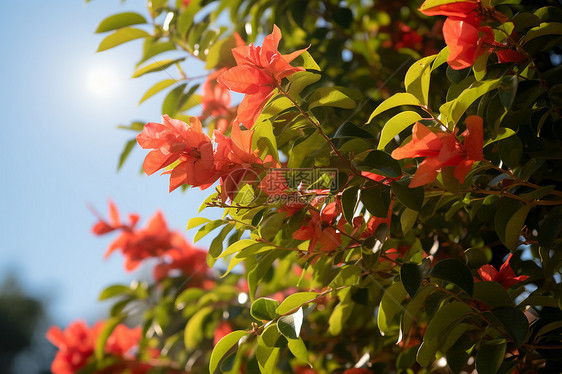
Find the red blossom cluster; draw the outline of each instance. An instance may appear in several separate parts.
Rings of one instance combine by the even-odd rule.
[[[427,1],[419,8],[422,13],[429,16],[440,15],[448,16],[443,25],[443,35],[446,43],[449,48],[448,64],[454,69],[462,69],[470,67],[485,52],[495,52],[500,63],[509,62],[520,62],[526,57],[506,44],[496,42],[492,28],[486,24],[490,22],[506,22],[507,18],[492,6],[485,6],[480,0],[468,0],[433,6],[429,6]]]
[[[127,224],[121,222],[116,206],[110,200],[109,205],[109,220],[98,217],[99,221],[93,227],[94,234],[101,235],[114,231],[121,231],[119,236],[109,247],[105,255],[107,258],[114,250],[121,250],[125,258],[125,270],[131,271],[138,267],[141,262],[147,259],[156,258],[159,262],[154,269],[154,278],[158,281],[165,277],[174,270],[178,270],[185,275],[190,277],[190,285],[202,285],[207,282],[208,269],[206,263],[206,251],[190,245],[180,233],[169,230],[161,212],[157,212],[149,221],[145,228],[136,228],[140,216],[133,214],[129,215],[129,223]]]
[[[500,283],[506,289],[508,289],[520,282],[527,280],[530,277],[525,275],[520,276],[516,276],[510,264],[510,261],[512,257],[512,254],[510,254],[505,262],[501,265],[499,273],[492,265],[487,264],[478,269],[478,274],[483,281],[494,281]]]
[[[441,170],[446,167],[454,167],[453,175],[461,184],[475,162],[481,160],[483,156],[483,119],[478,116],[470,116],[465,119],[466,130],[460,135],[464,137],[464,144],[457,139],[456,132],[434,132],[417,121],[413,128],[411,141],[393,151],[391,155],[394,159],[401,159],[421,157],[426,157],[418,167],[409,187],[413,188],[433,182]]]
[[[239,126],[233,126],[230,137],[226,136],[219,131],[214,131],[214,142],[204,133],[199,119],[192,117],[189,125],[182,121],[173,119],[165,114],[162,118],[163,123],[148,123],[137,137],[138,144],[145,149],[152,149],[145,158],[143,168],[146,174],[150,175],[163,168],[169,168],[164,173],[170,174],[170,192],[185,184],[205,189],[220,179],[224,181],[235,170],[251,168],[262,162],[252,149],[252,131],[242,131]]]
[[[235,124],[242,124],[249,129],[253,126],[263,107],[284,78],[296,72],[305,70],[304,68],[291,66],[290,62],[301,54],[305,50],[300,50],[287,55],[282,55],[278,50],[281,33],[278,27],[274,25],[273,34],[266,36],[262,46],[254,46],[252,42],[249,46],[240,46],[231,50],[238,66],[230,68],[218,77],[218,81],[230,90],[245,94],[244,98],[238,107]]]
[[[49,329],[46,336],[48,340],[58,348],[56,355],[51,367],[53,374],[75,374],[87,364],[94,353],[96,342],[104,328],[105,322],[99,322],[90,328],[82,321],[75,321],[63,331],[59,326],[54,326]],[[131,349],[136,346],[141,338],[141,329],[138,327],[131,329],[120,323],[113,331],[107,340],[105,347],[105,352],[122,360],[133,357],[130,353]],[[140,374],[147,371],[140,371],[141,364],[135,363],[136,369],[129,372]],[[117,373],[122,371],[112,371],[112,373]]]

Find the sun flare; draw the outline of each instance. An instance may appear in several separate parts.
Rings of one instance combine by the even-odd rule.
[[[109,98],[115,96],[119,88],[119,76],[114,69],[108,66],[95,66],[87,73],[87,86],[90,92],[95,96],[101,98]]]

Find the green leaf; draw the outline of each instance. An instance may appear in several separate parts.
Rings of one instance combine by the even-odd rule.
[[[195,235],[193,241],[194,243],[198,241],[202,238],[209,234],[210,232],[223,225],[227,222],[221,219],[213,221],[212,221],[203,226],[199,228],[198,232]]]
[[[517,75],[507,75],[502,77],[500,82],[499,89],[499,96],[502,103],[506,109],[510,110],[514,100],[517,93],[518,83],[519,83]]]
[[[547,35],[562,35],[562,23],[554,22],[543,22],[538,26],[534,27],[528,31],[524,37],[521,42],[522,45],[536,38]]]
[[[137,78],[146,74],[153,72],[161,71],[166,69],[172,65],[176,63],[184,60],[186,58],[181,58],[177,59],[168,59],[154,62],[148,65],[139,68],[133,73],[132,78]]]
[[[385,290],[380,303],[377,318],[377,324],[380,330],[383,335],[389,331],[393,324],[394,320],[403,310],[402,302],[407,294],[406,290],[401,282],[395,282]]]
[[[349,96],[348,90],[343,87],[322,87],[315,90],[307,99],[309,103],[309,110],[321,106],[325,106],[336,107],[346,109],[351,109],[355,108],[356,104],[355,100]]]
[[[146,38],[143,47],[143,54],[141,60],[137,63],[137,67],[138,66],[145,62],[149,59],[155,56],[167,51],[176,50],[176,47],[174,43],[170,41],[160,41],[159,39],[151,38]]]
[[[319,294],[315,292],[298,292],[288,296],[279,306],[276,310],[276,314],[283,315],[306,304],[314,301]]]
[[[450,258],[439,261],[430,272],[430,276],[452,283],[458,286],[470,295],[474,294],[473,293],[474,282],[473,277],[468,267],[458,259]]]
[[[416,221],[418,216],[418,212],[412,209],[407,208],[406,207],[400,216],[400,221],[402,232],[405,235],[409,234],[408,233],[413,227]]]
[[[143,30],[134,28],[130,28],[126,27],[118,30],[104,38],[100,44],[97,51],[99,52],[107,50],[115,47],[122,44],[136,39],[145,38],[151,35]]]
[[[130,293],[131,289],[128,286],[124,285],[113,285],[106,288],[100,293],[99,298],[100,301],[120,295],[126,294]]]
[[[488,146],[488,145],[501,140],[505,139],[514,135],[515,135],[515,131],[509,128],[501,127],[495,132],[495,134],[493,137],[489,139],[485,142],[484,147]]]
[[[258,149],[261,156],[266,152],[274,157],[279,162],[279,156],[277,146],[277,142],[275,136],[273,132],[273,126],[271,121],[262,121],[259,125],[254,127],[254,132],[252,138],[252,149]]]
[[[486,93],[498,87],[502,78],[500,78],[493,80],[479,81],[475,81],[469,88],[464,90],[456,99],[451,102],[450,111],[448,117],[449,121],[455,124],[459,121],[462,116],[472,103]]]
[[[440,308],[428,324],[423,338],[424,342],[433,340],[434,339],[442,339],[447,332],[454,326],[475,313],[469,305],[458,301],[453,301],[453,302],[446,304]]]
[[[427,0],[422,3],[422,4],[419,9],[420,10],[427,10],[434,7],[442,5],[460,2],[465,2],[465,0]]]
[[[103,328],[96,340],[94,353],[96,360],[102,360],[104,356],[104,352],[106,343],[109,338],[114,330],[123,320],[123,316],[117,316],[106,320]]]
[[[388,121],[386,123],[382,129],[380,139],[378,144],[377,149],[381,150],[385,148],[388,143],[392,140],[404,130],[414,123],[418,121],[423,118],[417,113],[412,111],[406,111],[398,114],[394,116]]]
[[[486,281],[482,281],[474,283],[474,292],[473,297],[486,303],[490,308],[501,307],[507,306],[508,307],[513,306],[513,302],[502,285],[498,282]]]
[[[431,69],[431,65],[437,56],[438,55],[431,55],[423,58],[417,61],[410,67],[405,76],[404,84],[407,92],[413,95],[424,105],[428,105],[429,88],[430,84]]]
[[[396,178],[402,176],[402,171],[399,162],[393,158],[387,153],[383,151],[379,150],[373,150],[367,155],[363,161],[357,163],[360,170],[368,171],[377,174],[392,178]]]
[[[308,356],[308,352],[306,346],[303,341],[300,337],[296,339],[288,339],[288,347],[292,354],[298,359],[309,364],[310,364],[310,362]]]
[[[436,291],[435,285],[426,285],[420,289],[412,299],[407,303],[406,308],[403,314],[401,324],[402,335],[406,336],[409,332],[413,322],[416,320],[418,315],[426,300],[429,295]]]
[[[234,331],[223,337],[215,346],[211,354],[210,362],[209,367],[209,373],[214,374],[220,373],[220,366],[221,362],[233,353],[237,351],[239,344],[241,344],[241,339],[247,335],[247,331],[237,330],[239,331]]]
[[[403,263],[400,269],[400,275],[402,283],[404,287],[412,299],[414,297],[424,278],[424,275],[421,266],[413,263]]]
[[[208,219],[203,217],[194,217],[189,220],[188,223],[186,230],[189,230],[198,226],[211,222],[212,221]]]
[[[95,32],[97,33],[101,33],[117,29],[128,26],[147,23],[146,19],[141,15],[137,13],[133,12],[123,12],[125,13],[116,14],[108,17],[101,22]]]
[[[241,252],[241,251],[254,245],[258,244],[261,246],[266,244],[264,243],[259,243],[254,240],[250,239],[244,239],[236,242],[229,246],[218,258],[222,258]]]
[[[351,298],[351,288],[346,288],[337,292],[339,302],[333,310],[330,316],[328,321],[329,327],[328,332],[333,336],[337,336],[341,334],[344,329],[344,325],[350,316],[353,309],[354,304]]]
[[[418,212],[421,210],[424,200],[424,190],[423,186],[418,187],[414,188],[409,188],[408,186],[411,180],[410,178],[404,178],[399,181],[394,181],[390,184],[392,191],[396,196],[401,203],[408,208]]]
[[[501,322],[516,344],[519,348],[523,344],[529,330],[529,323],[524,313],[518,309],[511,306],[503,306],[498,308],[493,309],[492,312],[497,319]]]
[[[175,303],[175,307],[179,310],[183,309],[190,303],[198,300],[206,293],[203,289],[192,287],[194,288],[189,288],[185,290],[176,298]]]
[[[506,341],[503,339],[494,339],[481,345],[477,352],[475,361],[478,374],[496,374],[504,359],[506,351]]]
[[[178,18],[177,22],[178,32],[181,37],[185,38],[186,35],[190,28],[193,24],[194,18],[197,13],[201,8],[200,1],[191,1],[186,9],[182,11]]]
[[[494,217],[494,224],[496,232],[501,241],[508,249],[513,250],[516,248],[519,238],[521,234],[521,230],[524,224],[531,207],[516,200],[505,200],[507,201],[500,205]]]
[[[390,201],[390,187],[380,184],[373,187],[365,188],[361,190],[361,201],[365,207],[372,215],[380,218],[384,218],[388,217],[389,213]]]
[[[162,114],[167,114],[173,118],[177,114],[178,110],[178,106],[179,100],[183,93],[185,88],[187,87],[187,83],[183,83],[170,91],[166,96],[163,102],[162,107]]]
[[[354,216],[355,208],[357,204],[359,187],[351,187],[344,190],[341,197],[341,201],[344,218],[350,223],[352,222]]]
[[[262,373],[273,373],[279,356],[281,347],[284,347],[287,343],[286,339],[280,334],[275,324],[272,324],[265,328],[265,329],[258,339],[258,344],[256,352],[256,356],[260,369]]]
[[[278,317],[276,310],[279,306],[279,302],[275,300],[268,298],[259,298],[254,301],[251,305],[250,314],[257,320],[265,320],[269,321],[274,319]]]
[[[299,338],[304,319],[303,309],[301,307],[294,313],[280,317],[277,322],[277,326],[280,333],[289,339],[297,339]]]
[[[206,320],[215,310],[212,306],[207,306],[197,311],[188,321],[185,327],[184,336],[184,343],[186,348],[189,349],[195,348],[204,340],[205,324]]]
[[[360,282],[361,278],[361,268],[357,266],[353,265],[347,265],[339,269],[338,273],[330,283],[329,286],[334,289],[344,286],[349,286],[356,285]]]
[[[387,110],[404,105],[408,105],[421,106],[421,101],[413,95],[409,93],[397,93],[392,96],[384,101],[374,110],[369,119],[366,123],[370,123],[374,117]]]
[[[120,170],[132,150],[136,144],[138,139],[134,138],[132,139],[131,139],[126,143],[124,148],[120,155],[119,160],[118,166],[117,170]]]
[[[294,97],[298,97],[305,88],[310,85],[317,82],[321,79],[321,74],[309,71],[301,71],[293,74],[286,78],[289,80],[288,91],[289,96]]]
[[[416,360],[420,365],[425,368],[435,359],[435,355],[438,349],[438,340],[439,339],[435,338],[431,340],[424,340],[420,346],[417,352],[416,356]]]
[[[143,103],[146,100],[161,91],[172,85],[177,82],[175,79],[166,79],[153,85],[150,89],[148,89],[139,102],[139,104]]]

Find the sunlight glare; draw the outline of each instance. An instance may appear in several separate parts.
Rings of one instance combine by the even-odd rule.
[[[101,98],[109,98],[115,96],[120,86],[120,80],[118,75],[115,70],[108,66],[99,65],[91,68],[87,75],[87,85],[90,92],[95,96]]]

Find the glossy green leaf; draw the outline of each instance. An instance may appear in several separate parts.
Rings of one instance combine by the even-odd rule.
[[[412,299],[414,297],[424,278],[423,272],[420,266],[416,264],[412,263],[405,263],[401,265],[400,271],[400,275],[401,281],[404,287]]]
[[[521,234],[521,230],[525,222],[527,215],[530,210],[530,206],[516,200],[509,200],[500,205],[494,217],[494,224],[496,232],[504,245],[511,250],[515,250]]]
[[[157,83],[150,88],[148,89],[139,102],[139,104],[140,104],[149,98],[161,91],[178,82],[174,79],[167,79]]]
[[[554,22],[543,22],[538,26],[534,27],[527,32],[523,39],[521,43],[524,44],[534,39],[542,36],[551,35],[562,35],[562,23]]]
[[[344,190],[341,197],[341,201],[344,218],[349,222],[352,222],[354,215],[355,209],[357,204],[359,187],[351,187]]]
[[[353,265],[347,265],[340,268],[337,274],[334,278],[329,285],[332,289],[335,289],[344,286],[349,286],[356,285],[360,282],[361,278],[361,268],[357,266]]]
[[[406,74],[404,82],[405,86],[407,92],[413,95],[424,105],[428,104],[429,91],[431,71],[431,65],[437,56],[438,55],[431,55],[423,58],[415,62],[409,69]]]
[[[370,151],[363,161],[356,163],[357,167],[362,170],[374,173],[380,175],[392,178],[396,178],[402,176],[402,171],[400,165],[398,161],[391,157],[391,155],[381,150],[374,150]]]
[[[288,347],[292,354],[298,359],[309,364],[310,364],[310,362],[308,356],[308,351],[302,339],[300,337],[296,339],[288,339]]]
[[[118,29],[124,27],[139,24],[143,24],[147,22],[145,18],[141,15],[137,13],[133,12],[125,12],[110,16],[103,20],[99,25],[95,32],[97,33],[101,33]]]
[[[215,346],[211,354],[210,362],[209,367],[209,373],[214,374],[220,373],[220,363],[231,354],[237,351],[238,347],[240,343],[241,339],[247,335],[247,331],[237,330],[239,331],[234,331],[223,337]]]
[[[446,304],[439,309],[433,318],[429,321],[423,338],[424,342],[433,340],[434,339],[442,339],[444,336],[450,329],[470,316],[475,314],[474,310],[467,304],[457,301],[453,301],[453,302]]]
[[[464,263],[457,259],[450,258],[439,261],[430,272],[430,276],[452,283],[458,286],[470,295],[474,294],[473,293],[474,282],[473,277],[468,267]]]
[[[313,292],[298,292],[288,296],[279,306],[276,310],[276,314],[283,315],[300,307],[307,303],[314,302],[319,293]]]
[[[289,339],[299,339],[300,333],[304,320],[304,316],[302,306],[294,313],[280,317],[277,322],[277,326],[280,333],[284,336]]]
[[[204,340],[205,325],[207,318],[216,310],[212,307],[208,306],[202,308],[195,313],[188,321],[185,327],[184,336],[184,341],[185,347],[189,349],[195,348]]]
[[[184,58],[177,59],[168,59],[154,62],[145,66],[139,68],[133,73],[132,78],[137,78],[146,74],[150,73],[164,70],[176,63],[184,60]]]
[[[377,217],[383,218],[387,217],[389,213],[390,201],[390,187],[380,184],[373,187],[365,188],[361,189],[361,201],[367,210],[373,215]]]
[[[96,360],[101,360],[104,356],[105,346],[107,341],[115,329],[123,320],[123,316],[117,316],[109,319],[105,321],[103,328],[97,337],[95,344],[94,357],[95,355]]]
[[[265,328],[265,329],[258,339],[258,344],[256,352],[256,356],[260,369],[262,373],[273,373],[276,364],[279,357],[281,347],[286,346],[287,341],[279,332],[276,325],[272,324]]]
[[[385,290],[379,306],[377,317],[377,324],[380,330],[383,335],[389,331],[392,326],[394,320],[403,310],[402,302],[407,294],[406,290],[401,282],[395,282]]]
[[[414,226],[418,216],[418,212],[412,209],[407,208],[406,207],[400,216],[400,221],[402,232],[405,235],[409,234],[408,233],[413,227]]]
[[[250,313],[255,319],[260,320],[269,321],[274,319],[278,317],[276,310],[279,306],[279,302],[275,300],[267,298],[259,298],[254,301],[251,306]]]
[[[476,81],[467,89],[463,91],[456,99],[452,101],[448,118],[452,123],[456,124],[469,107],[473,103],[484,94],[498,87],[501,79],[493,79],[495,80]]]
[[[481,345],[477,352],[475,361],[478,374],[496,374],[502,363],[506,352],[506,341],[503,339],[494,339]]]
[[[106,299],[121,295],[130,293],[131,289],[128,286],[124,285],[113,285],[104,289],[100,294],[98,299],[101,300],[106,300]]]
[[[474,290],[473,297],[486,303],[490,308],[503,307],[507,306],[508,307],[513,306],[513,302],[504,288],[501,284],[497,282],[487,281],[483,281],[474,283]]]
[[[529,323],[524,313],[518,309],[511,306],[503,306],[498,308],[493,309],[492,312],[497,319],[502,323],[506,330],[511,336],[518,347],[522,345],[527,335],[529,328]]]
[[[414,188],[409,188],[408,186],[411,180],[410,178],[405,178],[398,181],[394,181],[390,183],[392,191],[396,196],[401,203],[408,208],[418,212],[421,210],[424,200],[424,190],[423,186],[418,187]]]
[[[412,111],[406,111],[398,114],[393,117],[388,121],[387,121],[382,130],[379,142],[377,149],[381,150],[385,148],[387,144],[395,138],[399,134],[410,126],[414,123],[418,121],[423,118],[417,113]]]
[[[381,103],[373,112],[370,117],[367,123],[370,123],[374,117],[387,110],[397,107],[407,105],[421,106],[420,100],[410,93],[397,93],[392,96]]]
[[[495,133],[493,137],[489,139],[488,138],[484,144],[484,147],[488,146],[488,145],[493,143],[510,137],[514,135],[515,135],[515,131],[509,128],[501,127],[495,132]]]
[[[137,143],[137,139],[133,138],[126,142],[126,143],[123,150],[120,155],[117,170],[120,170],[130,153]]]
[[[145,31],[140,29],[132,28],[126,27],[128,28],[123,28],[116,31],[104,38],[100,44],[97,51],[99,52],[107,50],[115,47],[122,44],[136,39],[145,38],[151,36]]]
[[[342,87],[321,87],[314,91],[307,99],[309,103],[309,110],[321,106],[325,106],[336,107],[346,109],[353,109],[356,105],[356,101],[345,92],[349,90]]]

